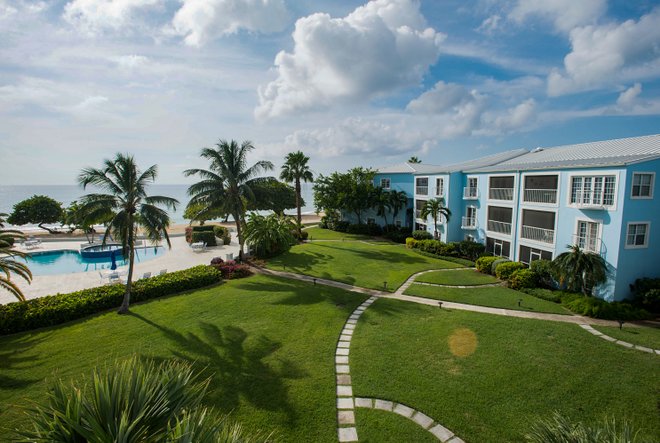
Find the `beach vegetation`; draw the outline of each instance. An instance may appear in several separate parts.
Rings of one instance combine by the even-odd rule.
[[[251,211],[273,211],[275,214],[284,215],[284,210],[296,208],[297,201],[295,188],[279,181],[273,177],[266,177],[255,180],[251,187],[254,195],[254,199],[247,202],[246,210]],[[304,200],[300,199],[302,205],[305,204]]]
[[[314,188],[314,199],[317,212],[322,211],[326,213],[346,211],[356,215],[357,224],[363,224],[363,213],[375,206],[378,193],[377,189],[372,182],[376,171],[361,167],[356,167],[345,173],[334,172],[328,176],[319,175],[315,181]]]
[[[290,183],[294,183],[295,191],[295,200],[297,219],[297,228],[300,237],[302,226],[302,219],[301,208],[304,204],[301,195],[301,182],[313,182],[314,178],[308,164],[310,158],[301,151],[287,153],[284,163],[281,168],[280,179]]]
[[[29,224],[35,224],[40,228],[52,233],[58,232],[44,225],[49,224],[61,223],[65,214],[61,203],[47,196],[41,195],[35,195],[31,197],[15,204],[12,212],[7,219],[7,223],[17,226]]]

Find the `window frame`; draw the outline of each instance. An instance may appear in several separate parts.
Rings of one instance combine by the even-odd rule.
[[[618,196],[620,180],[620,175],[618,171],[584,171],[580,172],[576,171],[568,174],[566,198],[566,205],[572,208],[583,209],[596,208],[606,210],[616,210],[618,205]],[[576,178],[582,178],[580,191],[584,190],[584,180],[586,177],[591,178],[591,194],[592,198],[595,185],[595,177],[602,177],[601,192],[601,202],[603,202],[605,197],[606,181],[606,177],[614,177],[613,201],[612,205],[585,203],[572,202],[573,186],[573,180]],[[582,191],[579,195],[583,195]]]
[[[633,172],[631,181],[630,198],[636,200],[646,200],[653,199],[655,182],[655,172],[651,171],[648,172],[644,171],[637,171]],[[634,179],[637,175],[641,176],[642,175],[651,175],[651,180],[650,187],[648,196],[637,196],[633,195],[634,183]]]
[[[626,229],[625,233],[624,246],[625,249],[647,249],[649,244],[649,239],[651,231],[651,221],[631,221],[626,224]],[[629,234],[631,225],[646,225],[646,231],[644,239],[644,244],[642,245],[628,244],[628,238]]]
[[[380,187],[385,190],[390,190],[391,188],[391,179],[388,177],[381,177],[380,180]],[[386,181],[387,181],[387,187],[383,186],[383,182]]]
[[[601,254],[603,245],[603,239],[602,241],[604,223],[602,219],[598,219],[585,217],[577,217],[575,220],[575,224],[573,232],[573,237],[577,238],[579,234],[579,229],[580,223],[592,223],[597,225],[597,234],[596,238],[598,242],[597,245],[596,251],[586,251],[589,252],[593,252],[597,254]]]

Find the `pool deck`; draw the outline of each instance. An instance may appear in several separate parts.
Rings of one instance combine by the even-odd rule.
[[[185,269],[201,264],[209,264],[212,258],[217,257],[225,258],[227,254],[232,253],[236,258],[239,249],[237,240],[234,236],[230,245],[211,247],[201,252],[194,252],[186,242],[184,236],[171,237],[172,248],[163,255],[141,263],[136,263],[134,269],[133,282],[146,272],[150,272],[155,276],[160,270],[165,269],[169,272]],[[34,276],[31,285],[17,277],[11,278],[22,290],[28,300],[58,293],[66,293],[102,285],[98,270],[55,275]],[[37,252],[55,250],[79,250],[81,240],[73,241],[43,242],[38,248],[25,252]],[[10,293],[0,289],[0,304],[4,304],[17,301]],[[119,269],[127,269],[127,267],[120,267]]]

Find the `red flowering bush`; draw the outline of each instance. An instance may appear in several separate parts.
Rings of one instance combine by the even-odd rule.
[[[211,260],[211,265],[221,272],[223,279],[229,280],[234,279],[243,278],[252,275],[252,271],[250,269],[248,265],[238,263],[233,260],[225,261],[218,257]]]

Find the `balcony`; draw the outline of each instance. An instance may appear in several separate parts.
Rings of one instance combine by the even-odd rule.
[[[585,236],[573,235],[572,240],[572,245],[578,245],[583,251],[597,254],[601,254],[601,252],[604,252],[604,246],[600,238],[595,236]]]
[[[424,196],[428,195],[428,186],[416,186],[416,190],[415,191],[416,195],[424,195]]]
[[[512,188],[489,188],[489,198],[493,200],[497,200],[512,201],[513,197],[514,189]]]
[[[554,241],[555,232],[554,230],[535,227],[531,226],[523,225],[521,232],[521,238],[527,239],[539,242],[552,244]]]
[[[463,199],[470,200],[475,200],[479,198],[478,188],[474,187],[464,187]]]
[[[511,227],[512,227],[511,223],[504,222],[492,220],[488,220],[487,230],[495,233],[499,233],[509,235],[511,234]]]
[[[555,204],[557,201],[557,189],[524,189],[524,201],[529,202],[551,204]]]
[[[464,229],[476,229],[477,227],[477,222],[476,217],[464,217],[466,216],[462,217],[462,221],[461,228]]]

